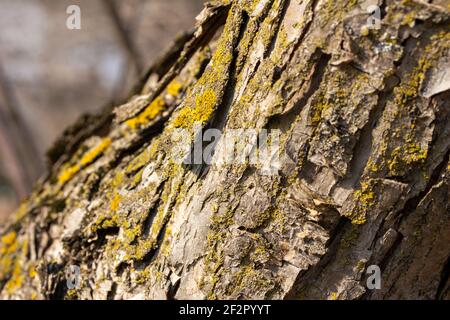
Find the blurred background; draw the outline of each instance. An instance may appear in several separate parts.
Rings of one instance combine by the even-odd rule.
[[[28,195],[34,182],[45,172],[45,153],[65,128],[83,114],[96,112],[108,103],[121,101],[151,64],[170,44],[178,33],[194,28],[195,18],[202,8],[205,0],[0,0],[0,223],[13,212],[22,198]],[[69,30],[65,24],[70,15],[65,12],[70,5],[78,5],[81,10],[81,30]]]

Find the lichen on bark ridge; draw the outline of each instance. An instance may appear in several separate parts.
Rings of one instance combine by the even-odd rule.
[[[33,193],[22,205],[15,217],[0,233],[0,298],[64,299],[322,299],[449,298],[450,214],[449,202],[450,164],[450,30],[448,1],[294,0],[237,0],[209,2],[198,18],[196,30],[189,36],[178,40],[170,52],[177,52],[177,59],[162,59],[166,73],[150,75],[149,80],[127,103],[90,120],[82,133],[69,130],[63,139],[73,147],[53,150],[49,175],[35,186]],[[246,163],[235,166],[182,165],[173,161],[175,129],[192,127],[196,123],[223,131],[241,128],[281,130],[281,165],[278,175],[262,175],[258,166]],[[369,291],[365,285],[367,265],[381,266],[383,283],[381,290]],[[70,265],[80,266],[81,287],[68,290],[64,273]],[[382,18],[379,29],[367,29],[369,4],[381,6]],[[197,135],[187,137],[193,143]]]

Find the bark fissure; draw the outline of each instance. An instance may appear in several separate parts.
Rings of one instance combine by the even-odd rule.
[[[119,299],[311,299],[448,298],[450,222],[448,218],[449,150],[448,94],[449,90],[448,55],[450,48],[449,12],[443,5],[383,0],[381,28],[375,30],[367,26],[369,15],[360,1],[220,0],[206,5],[193,32],[184,34],[148,72],[128,102],[96,117],[85,118],[68,130],[50,153],[50,170],[10,223],[0,231],[0,298]],[[269,161],[259,164],[246,161],[222,165],[185,163],[200,141],[205,152],[206,142],[199,140],[207,129],[218,129],[222,134],[212,153],[219,156],[227,130],[282,131],[273,172],[264,170]],[[377,264],[382,270],[382,290],[370,292],[366,287],[368,265]],[[65,273],[70,265],[80,266],[81,286],[70,291],[66,286]],[[178,129],[187,129],[182,137],[177,136]],[[262,155],[259,144],[251,150]]]

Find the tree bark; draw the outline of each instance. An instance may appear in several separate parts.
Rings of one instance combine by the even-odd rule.
[[[6,299],[444,299],[450,298],[450,208],[449,204],[450,184],[450,49],[449,1],[273,0],[238,0],[210,2],[199,16],[196,31],[177,40],[172,49],[157,62],[129,102],[103,114],[84,119],[68,130],[50,153],[49,175],[36,185],[32,195],[25,201],[10,224],[3,228],[0,249],[0,297]],[[179,129],[198,128],[197,124],[226,133],[232,129],[279,130],[281,151],[277,174],[264,174],[262,167],[247,161],[234,165],[183,164],[173,159],[186,157],[191,150],[179,150],[175,133]],[[373,264],[381,267],[381,289],[367,288],[367,268]],[[381,23],[378,29],[367,24],[372,15],[365,9],[372,4],[380,5]],[[201,132],[193,131],[182,138],[187,149],[192,149]],[[214,158],[226,147],[219,142],[216,146]]]

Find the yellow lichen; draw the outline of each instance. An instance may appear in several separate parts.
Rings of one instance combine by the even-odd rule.
[[[230,18],[227,22],[220,38],[216,49],[209,65],[194,87],[187,96],[185,105],[178,113],[172,122],[172,126],[176,128],[192,128],[195,124],[207,122],[212,116],[219,101],[218,101],[222,92],[217,88],[221,88],[227,80],[228,71],[233,57],[233,43],[239,34],[234,30],[236,21]],[[229,16],[238,14],[238,10],[229,10]]]
[[[144,169],[140,169],[133,177],[131,182],[130,185],[131,188],[135,188],[142,180],[142,176],[143,176]]]
[[[73,178],[80,170],[81,169],[79,165],[78,164],[69,167],[63,170],[58,177],[58,181],[60,184],[64,184]]]
[[[401,25],[409,25],[407,26],[413,27],[415,22],[416,17],[416,13],[412,11],[410,12],[408,12],[404,17],[401,23]]]
[[[148,147],[146,149],[132,160],[126,168],[126,173],[129,174],[137,171],[141,169],[150,161],[151,157]]]
[[[38,274],[34,265],[33,265],[29,267],[28,274],[30,278],[35,278]]]
[[[21,203],[19,207],[13,215],[15,220],[18,221],[20,220],[27,215],[28,211],[28,203],[29,202],[25,201]]]
[[[207,88],[204,92],[196,96],[194,108],[186,107],[180,111],[180,112],[173,122],[173,126],[177,128],[189,128],[198,123],[203,123],[208,121],[213,113],[216,102],[216,96],[213,90]]]
[[[125,124],[132,129],[136,129],[140,127],[149,124],[153,120],[159,115],[162,114],[167,107],[167,104],[164,98],[164,93],[155,99],[139,114],[137,116],[126,121]],[[167,87],[165,92],[169,95],[173,97],[177,97],[181,93],[183,89],[183,85],[175,80],[173,80]]]
[[[232,274],[232,278],[228,285],[226,289],[226,296],[232,296],[238,294],[245,288],[249,288],[260,291],[266,290],[270,290],[274,283],[273,280],[267,277],[262,273],[257,270],[253,265],[247,265],[240,268],[236,273]]]
[[[172,95],[170,96],[176,97],[180,94],[183,89],[183,85],[180,83],[176,81],[172,81],[167,87],[166,92],[167,90],[167,94]]]
[[[313,115],[311,119],[311,123],[313,126],[317,126],[320,122],[322,118],[324,112],[330,108],[330,104],[326,100],[322,98],[315,106]]]
[[[372,158],[370,158],[367,164],[367,166],[368,170],[372,173],[376,173],[380,171],[381,168],[380,167]]]
[[[70,166],[66,165],[59,175],[58,180],[59,184],[64,184],[70,180],[84,167],[90,164],[96,160],[99,156],[103,154],[106,149],[110,146],[112,142],[110,138],[104,138],[98,145],[90,150],[84,154],[78,163]]]
[[[104,138],[98,145],[89,151],[81,158],[80,162],[81,166],[85,166],[90,164],[95,160],[110,146],[112,142],[110,138]]]
[[[15,231],[13,231],[9,233],[1,238],[1,241],[3,245],[7,246],[11,246],[15,242],[17,235]],[[3,251],[2,254],[4,253]]]
[[[119,219],[117,215],[115,215],[110,218],[111,219],[105,219],[104,217],[100,217],[97,221],[96,223],[96,227],[93,229],[97,228],[97,224],[99,227],[100,225],[102,229],[106,229],[115,227],[119,226]]]
[[[390,174],[395,175],[400,175],[405,167],[407,168],[414,164],[422,164],[426,161],[428,154],[428,148],[422,148],[421,146],[414,143],[409,139],[404,146],[395,148],[391,154],[391,159],[388,163]]]
[[[124,232],[125,239],[127,243],[132,243],[140,234],[141,227],[138,225],[133,228],[127,229]]]
[[[360,35],[366,37],[370,34],[370,28],[369,30],[368,26],[365,25],[361,27],[360,31]]]
[[[352,224],[350,227],[345,233],[340,241],[340,247],[341,247],[346,251],[350,248],[354,246],[358,241],[358,239],[360,235],[360,230],[357,225]]]
[[[143,125],[147,124],[152,120],[156,118],[166,107],[166,103],[162,97],[157,97],[142,113],[135,117],[126,121],[125,124],[129,127],[133,129],[135,129]]]
[[[366,182],[362,182],[360,190],[355,191],[354,194],[355,208],[350,212],[345,215],[351,220],[352,224],[359,225],[365,223],[367,219],[366,215],[368,210],[375,205],[375,195],[373,191],[372,192],[372,187],[370,183]]]
[[[111,211],[115,212],[116,211],[119,209],[120,201],[121,203],[121,198],[120,194],[116,193],[115,194],[112,200],[111,201],[110,207]]]
[[[143,284],[150,280],[153,272],[151,271],[153,270],[148,267],[143,270],[136,273],[136,277],[134,281],[137,284]],[[160,276],[161,272],[157,272],[157,275],[155,275],[155,279],[156,277],[156,276]]]
[[[330,297],[329,295],[329,300],[338,300],[338,294],[335,292],[331,292]]]
[[[332,21],[336,21],[338,22],[344,19],[349,11],[358,3],[358,0],[328,0],[322,2],[323,6],[321,9],[321,16],[320,25],[323,26],[328,23]]]
[[[210,229],[207,236],[207,250],[205,258],[205,264],[206,272],[204,278],[202,278],[200,285],[201,288],[207,288],[209,292],[208,299],[215,299],[214,289],[215,285],[220,279],[220,275],[219,270],[223,264],[224,260],[224,255],[222,245],[225,239],[226,233],[222,230],[224,230],[233,223],[233,219],[234,213],[231,211],[226,211],[223,213],[217,212],[212,215]]]
[[[359,260],[356,265],[355,268],[358,272],[360,272],[364,271],[366,263],[366,260]]]
[[[17,259],[11,277],[8,281],[5,286],[6,291],[10,294],[13,294],[16,290],[22,286],[24,279],[24,277],[22,273],[22,269],[21,262]]]
[[[431,37],[431,43],[425,47],[423,56],[419,60],[417,66],[413,70],[405,84],[393,89],[396,95],[395,100],[396,104],[402,106],[406,103],[408,99],[416,97],[425,78],[425,75],[446,48],[447,50],[450,46],[450,33],[442,32]]]
[[[0,282],[6,280],[5,287],[5,291],[10,295],[14,294],[17,289],[21,287],[25,279],[27,273],[22,270],[27,270],[25,265],[24,260],[28,253],[28,243],[27,239],[19,242],[16,232],[13,231],[1,238],[0,249]]]
[[[122,183],[124,178],[124,174],[121,170],[120,172],[116,173],[114,177],[111,182],[111,188],[113,189],[117,189]]]

